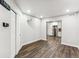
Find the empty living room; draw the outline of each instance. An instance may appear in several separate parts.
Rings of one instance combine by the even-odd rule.
[[[0,0],[0,58],[79,58],[79,0]]]

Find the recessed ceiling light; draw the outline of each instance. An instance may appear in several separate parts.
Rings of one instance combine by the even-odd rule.
[[[40,16],[40,18],[43,18],[43,16]]]
[[[70,12],[69,8],[68,10],[67,8],[66,12]]]
[[[30,14],[31,12],[31,10],[27,10],[27,13]]]

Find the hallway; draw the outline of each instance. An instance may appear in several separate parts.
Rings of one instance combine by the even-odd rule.
[[[38,41],[27,45],[24,45],[19,52],[17,56],[16,54],[16,58],[75,58],[79,57],[79,50],[75,47],[74,47],[63,45],[60,43],[60,39],[58,38],[49,37],[49,39],[47,41],[41,40]]]
[[[75,58],[79,57],[79,0],[0,0],[0,58]]]

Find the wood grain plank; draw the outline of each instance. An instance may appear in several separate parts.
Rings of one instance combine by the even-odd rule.
[[[61,43],[61,39],[59,38],[52,37],[48,37],[47,41],[41,40],[37,41],[27,45],[24,45],[19,52],[15,57],[18,58],[79,58],[79,52],[78,48],[65,45],[62,45]]]

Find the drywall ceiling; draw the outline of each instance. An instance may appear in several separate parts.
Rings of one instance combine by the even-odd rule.
[[[31,10],[31,13],[30,14],[38,17],[42,16],[45,17],[56,16],[57,15],[66,14],[67,13],[66,10],[70,10],[70,12],[73,12],[79,10],[79,0],[15,0],[16,3],[19,8],[25,13],[27,13],[27,10]]]

